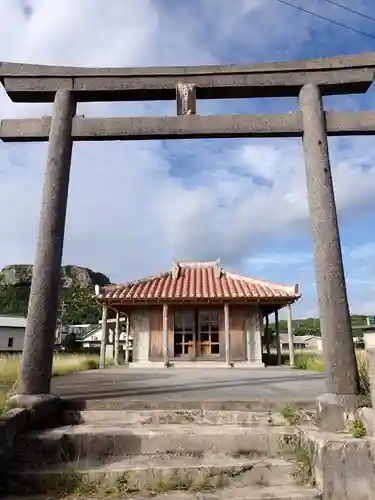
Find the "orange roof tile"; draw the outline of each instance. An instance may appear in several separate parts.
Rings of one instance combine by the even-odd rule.
[[[233,274],[220,268],[219,260],[212,262],[177,262],[168,272],[120,285],[107,285],[97,289],[97,299],[102,302],[113,302],[144,301],[148,302],[166,300],[170,301],[177,300],[192,300],[196,301],[215,300],[261,300],[285,299],[289,301],[296,301],[300,296],[297,285],[280,285],[256,279]]]

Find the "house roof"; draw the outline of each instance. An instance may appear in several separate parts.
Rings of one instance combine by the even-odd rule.
[[[314,342],[322,338],[319,336],[309,336],[307,335],[303,336],[293,335],[293,339],[294,343],[304,343],[312,341]],[[280,334],[280,342],[283,343],[288,343],[288,334]]]
[[[97,299],[101,302],[128,302],[137,301],[141,302],[186,300],[203,301],[227,300],[236,301],[273,301],[283,299],[287,302],[293,302],[300,297],[297,285],[282,285],[231,273],[220,268],[220,260],[211,262],[175,262],[169,271],[143,279],[118,285],[107,285],[96,289]]]
[[[89,338],[93,336],[97,337],[97,341],[98,341],[102,338],[103,332],[103,326],[100,324],[98,324],[89,331],[77,338],[78,343],[79,342],[91,342]],[[114,333],[114,327],[109,324],[108,326],[109,331],[113,331],[111,332]],[[129,333],[129,340],[133,340],[133,335]],[[120,334],[121,335],[125,332],[121,331]]]
[[[0,327],[25,328],[26,328],[26,324],[27,320],[26,318],[22,316],[12,315],[0,315]]]

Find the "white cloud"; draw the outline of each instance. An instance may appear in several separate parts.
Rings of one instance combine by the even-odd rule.
[[[366,260],[370,258],[374,259],[375,255],[375,242],[369,242],[362,245],[357,246],[353,248],[349,251],[349,254],[352,259],[362,259],[360,260],[366,259]]]
[[[282,267],[292,265],[310,263],[314,256],[310,253],[304,252],[280,252],[282,253],[266,254],[260,254],[254,257],[250,257],[247,261],[249,265],[253,267],[254,269],[261,270],[270,266],[275,266]]]
[[[190,259],[222,258],[223,263],[239,268],[249,260],[258,266],[271,264],[271,256],[253,257],[266,237],[306,225],[308,212],[304,168],[300,141],[286,140],[280,141],[212,141],[167,143],[151,142],[75,144],[64,256],[65,262],[86,265],[109,274],[116,282],[138,277],[169,267],[173,258]],[[274,2],[242,0],[237,2],[202,0],[199,15],[185,2],[162,2],[147,0],[111,0],[111,8],[104,9],[102,0],[29,0],[31,16],[26,16],[16,0],[0,0],[0,59],[49,64],[115,66],[221,63],[220,50],[234,44],[247,45],[248,60],[277,59],[282,46],[288,55],[284,58],[292,58],[298,44],[309,42],[312,20],[293,11],[294,22],[298,18],[300,28],[292,40],[285,34],[292,12],[275,6]],[[46,149],[45,145],[10,145],[0,144],[0,212],[7,215],[0,218],[1,244],[0,265],[33,261]],[[343,141],[331,141],[331,146],[338,205],[342,216],[373,203],[375,180],[374,155],[369,139],[357,139],[344,150],[339,147]],[[113,104],[80,105],[86,115],[172,114],[174,103]],[[50,113],[50,105],[13,105],[3,94],[0,98],[0,116],[29,116]],[[206,109],[217,113],[222,103],[206,105]],[[297,264],[290,254],[288,264]]]

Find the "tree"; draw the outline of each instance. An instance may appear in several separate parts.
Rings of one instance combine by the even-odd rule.
[[[62,341],[61,346],[65,351],[70,353],[75,352],[79,349],[79,344],[76,339],[76,335],[73,333],[68,333],[70,334],[66,335]]]
[[[60,307],[62,302],[65,302],[64,319],[64,324],[75,324],[98,323],[100,316],[100,311],[93,296],[94,294],[92,287],[80,288],[82,287],[73,287],[71,288],[61,288],[60,297]],[[0,314],[14,314],[21,315],[25,317],[27,316],[28,305],[30,290],[29,286],[13,286],[8,285],[4,286],[0,286]]]

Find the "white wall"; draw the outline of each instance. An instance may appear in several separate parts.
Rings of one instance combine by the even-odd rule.
[[[12,327],[0,326],[0,351],[14,352],[15,351],[22,351],[23,347],[25,332],[25,328],[21,327]],[[13,339],[13,347],[8,347],[8,343],[11,338]]]
[[[322,340],[321,338],[318,338],[316,344],[317,349],[320,353],[323,349],[323,345]]]

